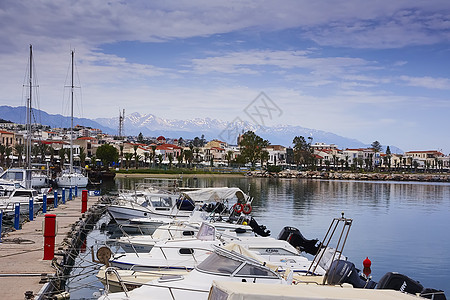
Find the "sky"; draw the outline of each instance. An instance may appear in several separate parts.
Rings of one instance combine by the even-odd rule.
[[[75,50],[76,79],[75,116],[88,118],[117,117],[123,108],[129,114],[136,112],[172,119],[212,118],[230,122],[237,119],[253,122],[249,107],[265,116],[265,126],[294,125],[331,132],[369,144],[377,140],[383,145],[394,145],[404,150],[439,150],[449,155],[450,151],[450,5],[449,0],[343,1],[295,1],[222,1],[200,0],[178,1],[101,1],[1,0],[0,9],[0,105],[20,106],[26,103],[29,44],[33,46],[34,68],[37,90],[33,105],[52,114],[68,114],[70,50]],[[275,109],[271,111],[261,106],[261,92]]]

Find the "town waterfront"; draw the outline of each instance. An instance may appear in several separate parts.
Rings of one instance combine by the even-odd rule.
[[[340,217],[342,211],[346,217],[354,220],[344,252],[357,268],[362,269],[362,261],[368,256],[372,261],[372,272],[373,280],[377,281],[387,272],[393,271],[401,273],[421,282],[425,286],[444,290],[448,295],[450,291],[450,241],[447,236],[450,223],[450,183],[387,182],[377,181],[349,181],[298,179],[283,179],[236,177],[183,177],[183,186],[202,187],[237,186],[254,197],[252,213],[258,222],[267,226],[275,238],[284,226],[293,226],[298,228],[306,238],[323,238],[333,218]],[[126,188],[132,189],[137,182],[143,182],[143,177],[116,178],[115,185],[103,188],[109,189]],[[77,286],[75,291],[70,292],[73,296],[90,298],[99,285],[95,284],[84,289]],[[95,231],[95,243],[101,243],[102,235]],[[95,273],[85,279],[92,283],[95,279]]]

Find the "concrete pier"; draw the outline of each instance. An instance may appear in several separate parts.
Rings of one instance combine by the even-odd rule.
[[[51,260],[43,260],[44,252],[43,241],[44,243],[43,228],[44,214],[39,214],[33,221],[27,222],[22,225],[22,229],[9,233],[2,238],[2,243],[0,243],[0,299],[24,299],[27,292],[31,299],[39,294],[44,285],[55,273]],[[60,203],[58,207],[46,212],[56,215],[57,226],[58,230],[55,241],[55,253],[64,253],[71,245],[71,236],[76,223],[85,216],[81,213],[82,202],[80,196],[68,202],[67,200],[65,204]],[[88,208],[97,203],[99,197],[94,197],[90,196],[88,200]],[[55,255],[55,259],[60,263],[62,259],[62,256]]]

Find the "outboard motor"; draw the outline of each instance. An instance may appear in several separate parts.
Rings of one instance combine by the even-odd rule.
[[[328,285],[337,285],[345,283],[349,283],[355,288],[374,289],[377,283],[369,279],[367,280],[359,276],[359,271],[354,264],[348,261],[338,260],[334,260],[325,275],[325,279]]]
[[[293,246],[297,248],[301,251],[308,253],[312,255],[316,255],[320,248],[320,246],[318,243],[319,239],[313,239],[309,240],[305,238],[297,228],[287,226],[283,228],[278,237],[279,240],[284,240],[289,242]]]
[[[405,275],[394,272],[388,272],[381,278],[376,288],[377,289],[390,289],[408,293],[413,294],[420,293],[420,296],[425,298],[438,300],[445,300],[446,297],[443,291],[428,288],[424,288],[419,282],[412,279]]]
[[[253,217],[252,217],[248,225],[250,226],[255,233],[263,237],[271,236],[270,235],[270,230],[267,230],[266,226],[262,225],[259,225]]]

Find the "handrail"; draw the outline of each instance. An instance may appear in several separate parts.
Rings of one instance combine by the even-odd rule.
[[[106,280],[105,291],[106,295],[108,294],[109,290],[109,284],[108,273],[113,273],[116,277],[120,285],[126,296],[126,297],[130,297],[128,295],[128,290],[125,284],[122,280],[119,274],[116,269],[117,268],[111,267],[109,267],[105,269],[105,282]]]

